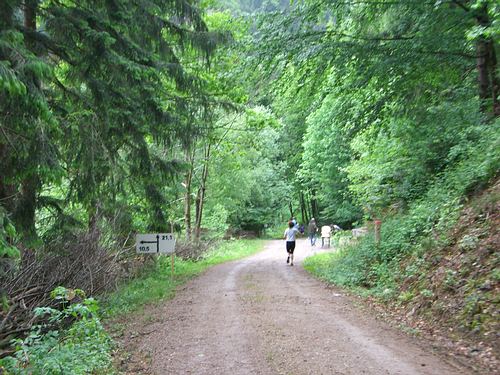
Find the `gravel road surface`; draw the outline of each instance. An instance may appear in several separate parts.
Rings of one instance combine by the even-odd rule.
[[[131,336],[135,343],[128,373],[167,374],[239,375],[246,374],[309,374],[314,375],[329,374],[399,374],[403,375],[426,374],[447,375],[468,374],[468,370],[432,352],[429,346],[376,319],[367,309],[360,306],[356,298],[344,295],[341,291],[312,278],[302,267],[302,260],[320,249],[312,248],[304,239],[298,241],[295,266],[287,266],[283,241],[270,241],[261,253],[242,260],[215,266],[179,290],[174,299],[154,308],[155,319],[136,328],[139,332]],[[137,359],[138,353],[142,354],[142,360]]]

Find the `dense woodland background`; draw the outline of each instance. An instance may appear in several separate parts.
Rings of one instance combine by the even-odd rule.
[[[363,1],[311,0],[205,0],[110,0],[96,1],[38,0],[0,0],[0,275],[2,307],[0,315],[0,356],[13,355],[12,338],[27,336],[36,320],[33,309],[65,295],[51,293],[57,286],[82,289],[88,297],[110,291],[143,268],[134,253],[134,233],[175,231],[180,239],[179,255],[194,258],[221,237],[280,232],[291,215],[306,223],[314,216],[321,224],[337,224],[346,230],[382,219],[382,242],[377,245],[372,234],[342,250],[334,259],[321,259],[321,276],[340,285],[363,288],[380,299],[407,309],[418,319],[432,316],[443,326],[460,323],[454,340],[470,339],[491,344],[499,327],[495,310],[500,279],[498,271],[498,175],[500,164],[500,74],[499,70],[500,6],[496,0]]]

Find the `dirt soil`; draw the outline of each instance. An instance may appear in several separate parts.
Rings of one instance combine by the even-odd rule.
[[[124,374],[202,374],[206,375],[271,374],[346,374],[399,374],[403,375],[422,374],[456,375],[474,373],[470,369],[437,352],[426,342],[407,335],[383,321],[377,320],[374,313],[357,299],[312,278],[301,266],[302,260],[320,249],[310,247],[305,240],[298,240],[295,265],[287,266],[283,241],[270,241],[261,253],[242,260],[215,266],[180,289],[174,299],[155,306],[151,306],[122,324],[122,330],[116,339],[120,344],[118,362]]]
[[[478,373],[500,375],[500,182],[498,178],[487,190],[479,190],[469,197],[456,224],[441,237],[446,239],[441,246],[437,244],[425,250],[425,254],[416,253],[403,259],[400,265],[404,275],[408,266],[417,265],[419,272],[405,277],[398,290],[399,296],[410,296],[406,300],[396,299],[387,300],[372,298],[365,300],[383,317],[416,332],[458,359],[477,369]],[[435,240],[439,237],[435,232]]]

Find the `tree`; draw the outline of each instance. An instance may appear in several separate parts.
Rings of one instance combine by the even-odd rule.
[[[282,117],[287,127],[284,137],[291,139],[294,147],[303,139],[304,152],[297,151],[302,167],[293,182],[298,202],[303,206],[305,201],[300,194],[304,191],[318,200],[323,218],[348,223],[360,220],[362,206],[368,216],[379,215],[380,211],[402,208],[425,191],[427,180],[461,158],[458,153],[450,159],[451,151],[477,137],[469,130],[484,117],[477,111],[480,107],[485,115],[495,112],[495,74],[492,69],[494,53],[476,53],[474,43],[495,45],[494,39],[498,7],[490,1],[468,2],[409,2],[379,1],[357,2],[309,1],[297,3],[286,12],[277,12],[261,16],[253,35],[254,47],[248,51],[252,69],[272,81],[267,99]],[[474,68],[478,77],[485,77],[480,106],[476,98]],[[488,57],[489,61],[480,70],[474,59]],[[486,14],[488,18],[479,29],[480,17]],[[291,114],[296,108],[299,114],[297,123]],[[288,161],[294,156],[283,156]]]
[[[185,69],[181,57],[187,50],[190,56],[196,56],[198,65],[208,65],[208,59],[222,38],[220,34],[209,32],[194,1],[110,2],[99,4],[93,2],[63,3],[51,1],[6,2],[0,27],[2,41],[0,73],[2,92],[1,122],[3,137],[0,141],[0,163],[2,170],[0,192],[3,204],[11,214],[21,236],[27,241],[37,237],[35,222],[36,209],[49,205],[56,207],[56,212],[63,214],[63,202],[51,196],[40,196],[41,189],[49,184],[62,184],[68,187],[64,200],[80,204],[85,209],[89,226],[95,226],[98,212],[113,206],[118,194],[124,193],[128,178],[135,179],[131,191],[144,197],[150,207],[151,225],[157,229],[165,225],[164,206],[165,198],[160,187],[173,175],[180,172],[178,162],[165,160],[154,152],[156,146],[168,147],[177,140],[189,145],[190,134],[197,131],[190,124],[192,116],[206,106],[207,97],[201,77]],[[16,16],[18,9],[24,9],[22,23]],[[59,215],[59,221],[68,216]]]

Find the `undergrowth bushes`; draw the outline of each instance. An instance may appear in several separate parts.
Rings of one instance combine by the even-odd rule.
[[[285,222],[286,223],[276,224],[268,228],[266,228],[265,233],[265,237],[271,239],[281,239],[283,238],[283,234],[285,230],[287,227],[287,223]]]
[[[35,310],[35,315],[41,322],[33,326],[27,338],[15,340],[15,351],[12,355],[0,360],[0,370],[2,369],[8,374],[91,374],[108,374],[112,373],[111,358],[112,341],[104,329],[98,317],[98,302],[92,298],[84,298],[83,292],[79,290],[70,290],[60,287],[53,292],[54,299],[59,302],[60,309],[49,307],[40,307]],[[69,299],[82,298],[81,302],[69,304]]]
[[[482,137],[476,142],[460,145],[462,158],[430,182],[427,191],[420,199],[414,201],[406,212],[384,218],[381,233],[382,242],[377,247],[372,233],[363,238],[357,244],[344,246],[336,255],[323,255],[306,261],[306,266],[310,271],[335,284],[352,287],[363,287],[369,289],[370,293],[386,298],[394,298],[396,285],[417,272],[423,272],[420,268],[411,266],[401,269],[401,261],[411,253],[416,263],[430,248],[447,246],[447,233],[457,221],[468,195],[486,186],[498,173],[500,166],[500,120],[495,123],[481,126]]]
[[[68,289],[59,286],[50,294],[54,302],[49,306],[34,308],[36,323],[25,338],[14,340],[14,353],[0,360],[0,374],[27,375],[49,374],[53,375],[64,374],[114,374],[111,355],[113,343],[110,337],[101,324],[98,313],[100,307],[95,299],[85,297],[84,292],[78,289]],[[252,254],[261,249],[263,242],[259,240],[234,240],[221,243],[195,260],[177,258],[175,265],[175,278],[170,275],[170,257],[162,257],[140,276],[125,283],[114,293],[103,296],[104,308],[103,314],[105,318],[116,317],[139,309],[146,303],[157,302],[174,294],[175,287],[203,271],[209,266],[236,259]]]

